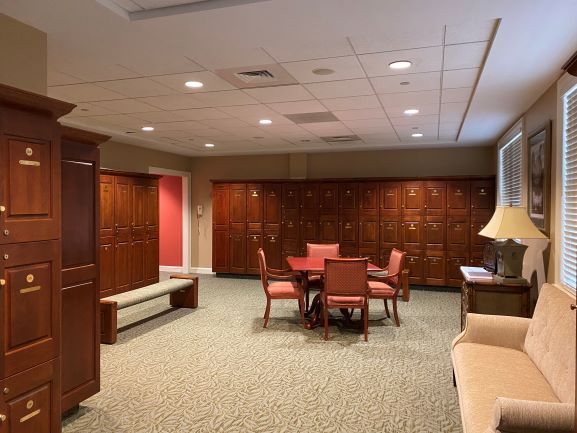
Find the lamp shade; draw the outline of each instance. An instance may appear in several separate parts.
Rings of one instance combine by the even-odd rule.
[[[548,239],[533,223],[529,217],[526,208],[522,207],[504,206],[497,206],[494,214],[491,219],[483,229],[479,233],[479,235],[494,239]]]

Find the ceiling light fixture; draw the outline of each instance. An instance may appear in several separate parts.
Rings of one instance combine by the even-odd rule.
[[[214,148],[215,146],[216,145],[211,143],[207,143],[206,142],[205,147],[210,148]]]
[[[389,64],[389,68],[394,70],[405,69],[409,68],[412,66],[412,62],[407,60],[399,60],[401,61],[396,61],[392,62]]]
[[[154,131],[154,127],[150,126],[144,126],[140,129],[143,131],[148,132]]]
[[[268,125],[272,124],[272,120],[268,119],[263,119],[259,120],[259,122],[261,125]]]
[[[423,137],[423,134],[421,133],[414,133],[410,135],[413,136],[411,137],[418,138]]]
[[[411,108],[413,109],[408,109],[404,110],[404,114],[409,116],[414,115],[419,113],[419,109],[417,109]]]
[[[201,82],[197,81],[187,81],[186,83],[185,81],[185,86],[191,88],[201,88],[205,85]]]
[[[334,70],[327,68],[318,68],[312,70],[313,74],[324,76],[334,74],[335,72]]]

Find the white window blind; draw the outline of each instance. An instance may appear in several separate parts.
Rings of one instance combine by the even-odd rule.
[[[520,206],[522,202],[523,160],[522,135],[523,134],[519,133],[499,149],[499,177],[498,181],[499,185],[499,205],[504,206],[512,205],[515,206]]]
[[[561,270],[560,274],[561,282],[571,288],[575,289],[577,265],[576,255],[577,251],[577,86],[573,86],[563,97],[563,149],[562,182],[562,217],[561,240]]]

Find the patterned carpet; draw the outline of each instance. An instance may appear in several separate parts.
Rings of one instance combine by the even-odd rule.
[[[93,433],[278,432],[320,433],[339,432],[461,432],[457,395],[452,385],[452,372],[449,353],[450,342],[459,332],[459,297],[457,293],[413,290],[410,303],[400,303],[401,328],[385,317],[382,301],[370,301],[369,343],[364,343],[361,329],[343,327],[336,312],[329,330],[330,341],[322,340],[322,327],[308,332],[299,324],[297,301],[273,301],[268,329],[261,328],[266,298],[258,280],[218,278],[211,276],[200,276],[199,309],[171,309],[166,296],[119,312],[119,327],[124,327],[115,346],[102,346],[102,391],[82,404],[80,411],[64,420],[63,433]]]

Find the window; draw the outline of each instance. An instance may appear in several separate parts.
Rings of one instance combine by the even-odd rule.
[[[523,157],[522,134],[523,133],[519,132],[499,148],[498,154],[499,166],[498,174],[499,196],[498,204],[501,206],[513,205],[514,206],[521,206],[522,202],[523,180]]]
[[[562,141],[563,145],[562,156],[562,185],[561,216],[561,266],[560,275],[561,283],[575,290],[577,265],[576,255],[577,249],[577,84],[563,95],[563,110]]]

